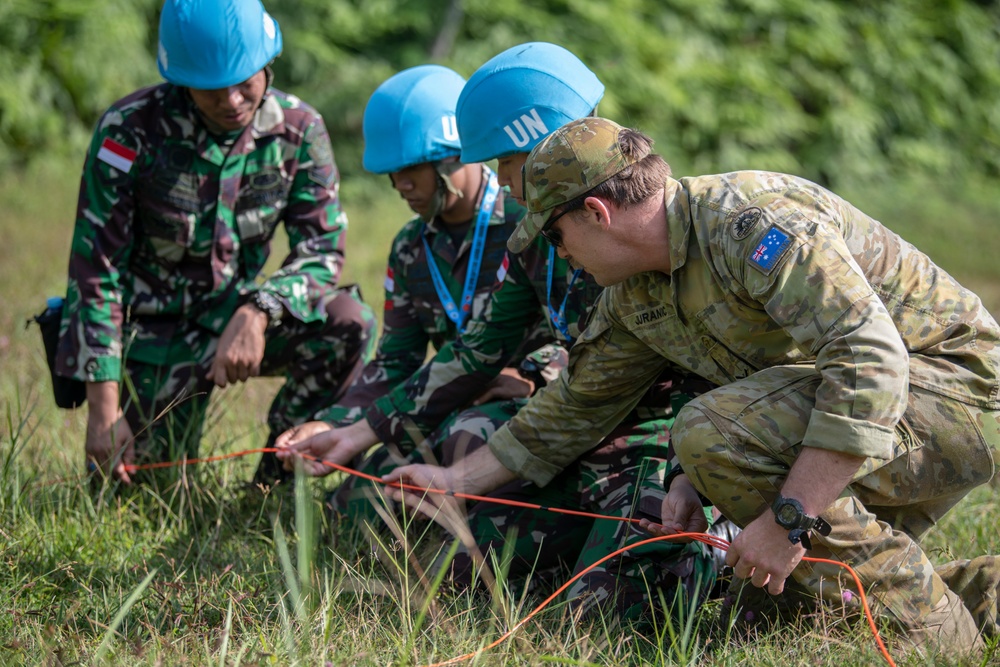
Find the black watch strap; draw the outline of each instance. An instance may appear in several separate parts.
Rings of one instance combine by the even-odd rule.
[[[664,488],[665,492],[669,493],[671,484],[676,477],[684,473],[684,472],[680,465],[675,465],[666,474],[664,478]]]
[[[788,537],[789,541],[795,544],[801,543],[805,549],[811,550],[810,531],[814,530],[822,536],[829,536],[832,527],[820,517],[813,517],[805,513],[801,503],[795,499],[785,497],[779,494],[771,507],[776,523],[789,530]]]

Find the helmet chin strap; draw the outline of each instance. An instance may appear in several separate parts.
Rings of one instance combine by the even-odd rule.
[[[434,194],[427,211],[420,217],[426,222],[430,222],[443,211],[449,193],[459,197],[463,197],[463,192],[455,186],[450,176],[463,167],[463,164],[456,160],[444,161],[439,160],[433,163],[438,179],[438,186]]]

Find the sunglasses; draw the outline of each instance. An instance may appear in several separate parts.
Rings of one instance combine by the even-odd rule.
[[[556,249],[562,247],[563,243],[561,232],[552,228],[553,224],[563,216],[572,211],[579,210],[580,207],[572,207],[564,210],[558,214],[550,217],[540,231],[541,236]]]

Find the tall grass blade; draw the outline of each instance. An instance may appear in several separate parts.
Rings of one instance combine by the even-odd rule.
[[[223,637],[219,651],[219,667],[226,667],[226,659],[228,651],[228,646],[232,628],[233,614],[233,600],[230,596],[223,633]]]
[[[115,615],[94,658],[94,663],[99,663],[110,649],[113,638],[116,633],[118,628],[133,605],[141,596],[158,572],[158,568],[154,568],[130,595]]]

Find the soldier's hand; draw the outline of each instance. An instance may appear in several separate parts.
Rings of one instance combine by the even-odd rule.
[[[460,481],[456,477],[454,469],[426,464],[412,464],[404,466],[400,466],[382,477],[383,481],[390,485],[399,483],[416,487],[416,489],[404,489],[388,487],[388,494],[393,500],[404,504],[413,511],[432,519],[437,519],[444,508],[448,508],[449,517],[458,506],[454,498],[440,494],[429,493],[421,489],[455,490]]]
[[[784,582],[801,560],[806,550],[799,544],[792,544],[788,538],[788,531],[777,524],[769,508],[765,513],[749,524],[733,541],[727,553],[726,563],[733,567],[734,576],[743,579],[749,579],[753,585],[759,588],[767,587],[768,592],[774,595],[780,594],[783,590]]]
[[[661,515],[662,527],[658,528],[651,524],[645,527],[655,534],[662,535],[672,534],[680,532],[703,532],[707,530],[708,524],[698,493],[685,475],[679,475],[673,479],[670,488],[661,505]]]
[[[89,470],[95,466],[125,484],[131,484],[131,479],[125,467],[134,464],[134,438],[132,429],[120,411],[114,420],[102,419],[91,413],[87,426],[85,449],[85,454]]]
[[[284,432],[275,440],[275,445],[280,451],[276,452],[277,458],[283,462],[286,469],[292,470],[296,457],[301,458],[304,472],[311,476],[323,476],[335,471],[333,467],[326,465],[321,461],[326,461],[342,466],[347,465],[357,456],[365,451],[378,440],[364,419],[347,427],[333,428],[330,424],[318,421],[308,422]],[[318,459],[305,458],[301,455]]]
[[[474,405],[481,405],[490,401],[505,400],[530,397],[535,389],[535,383],[521,376],[516,369],[508,367],[502,370],[500,374],[489,383],[485,391],[474,401]]]
[[[268,323],[267,315],[253,306],[246,304],[236,310],[220,337],[215,357],[206,378],[212,381],[221,388],[259,375],[265,349],[265,333]]]

